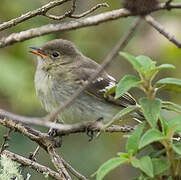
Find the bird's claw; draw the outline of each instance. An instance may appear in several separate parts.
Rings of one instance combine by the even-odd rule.
[[[48,135],[51,136],[56,137],[57,135],[57,129],[52,128],[48,131]]]
[[[89,126],[85,129],[85,131],[86,133],[89,138],[88,140],[89,142],[93,140],[94,138],[95,133],[94,128],[94,124]],[[95,122],[95,124],[101,122],[103,119],[103,117],[98,118]]]
[[[62,137],[60,136],[58,136],[57,131],[57,129],[55,129],[51,128],[48,133],[49,136],[53,137],[53,138],[55,141],[55,146],[57,147],[61,147],[62,145]]]

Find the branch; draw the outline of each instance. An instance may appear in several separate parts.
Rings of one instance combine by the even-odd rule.
[[[10,35],[6,37],[1,38],[0,41],[0,48],[7,47],[5,46],[11,45],[17,42],[21,42],[32,38],[44,35],[59,31],[59,32],[71,30],[75,29],[89,26],[98,25],[98,24],[123,17],[127,17],[131,15],[131,14],[128,10],[122,9],[118,9],[120,10],[115,10],[108,12],[103,13],[93,16],[78,20],[67,22],[55,24],[50,24],[42,26],[38,28],[33,28],[28,30],[22,31],[18,33],[13,33]]]
[[[51,169],[36,162],[29,159],[25,158],[21,156],[6,150],[4,150],[3,153],[4,154],[8,157],[14,161],[15,161],[23,165],[23,166],[27,166],[30,167],[38,172],[42,173],[43,174],[47,174],[51,177],[58,180],[62,180],[61,176],[56,172]]]
[[[89,124],[83,124],[77,125],[79,124],[72,125],[72,126],[68,131],[67,129],[63,130],[57,130],[56,134],[59,136],[70,135],[68,134],[77,133],[81,133],[81,132],[83,133],[87,131],[87,129],[88,129],[94,132],[98,132],[102,130],[104,127],[105,126],[101,127],[100,127],[95,124],[91,123]],[[113,125],[109,127],[105,129],[104,128],[104,132],[108,132],[110,133],[117,132],[128,133],[134,130],[136,128],[131,126],[126,125],[124,126]]]
[[[78,172],[69,164],[61,157],[61,160],[67,170],[68,170],[76,177],[80,180],[89,180],[87,178]]]
[[[12,19],[9,21],[5,22],[1,24],[0,25],[0,31],[1,31],[16,25],[27,20],[32,18],[38,15],[43,15],[49,10],[64,3],[68,1],[71,1],[69,0],[55,0],[53,1],[52,1],[45,5],[35,10],[27,12],[26,14],[23,14],[19,17]]]
[[[72,9],[64,14],[65,15],[59,16],[57,16],[49,14],[47,14],[43,15],[51,19],[56,20],[60,20],[66,17],[73,18],[79,19],[78,18],[84,17],[89,14],[93,12],[99,8],[102,7],[109,7],[107,3],[100,3],[102,4],[98,4],[89,10],[85,12],[84,12],[81,14],[77,15],[73,15],[73,13],[75,10],[75,6],[73,3]]]
[[[179,9],[181,8],[181,3],[172,3],[168,2],[170,3],[167,2],[165,3],[161,3],[156,7],[154,7],[156,8],[151,11],[155,12],[153,11],[164,10]]]
[[[102,4],[98,4],[90,9],[90,10],[87,11],[82,13],[83,14],[74,15],[70,15],[71,18],[80,18],[85,16],[93,12],[99,8],[102,7],[108,7],[110,6],[106,3],[100,3]]]
[[[76,6],[75,2],[76,4],[76,0],[72,0],[73,2],[72,1],[72,6],[71,10],[70,10],[64,13],[66,14],[59,16],[51,15],[50,13],[49,15],[45,13],[43,14],[44,16],[54,20],[59,20],[63,19],[67,17],[70,17],[71,14],[74,13]]]
[[[58,142],[59,141],[57,141],[52,137],[45,133],[41,133],[41,132],[31,128],[23,125],[20,123],[19,122],[7,119],[0,119],[0,124],[6,127],[16,131],[27,137],[33,141],[34,141],[40,145],[43,149],[47,150],[47,147],[50,145],[52,145],[56,147]]]
[[[9,146],[7,142],[10,140],[9,136],[12,130],[10,128],[7,133],[8,134],[3,135],[3,140],[2,144],[0,148],[0,153],[1,155],[3,151]]]
[[[131,16],[135,15],[129,11],[125,9],[117,9],[119,10],[108,11],[110,12],[101,13],[97,15],[89,17],[79,20],[62,23],[54,24],[50,24],[46,25],[36,28],[34,28],[16,33],[14,33],[6,37],[1,38],[0,41],[0,48],[7,47],[5,46],[11,45],[15,43],[20,42],[33,38],[41,36],[55,32],[59,32],[71,30],[85,27],[97,25],[108,21],[114,20],[125,17]],[[152,11],[157,11],[163,9],[167,9],[166,3],[161,3]],[[171,9],[176,8],[181,8],[181,3],[171,3],[169,6]],[[23,20],[20,21],[24,21],[22,18],[18,17]]]
[[[93,131],[101,131],[102,127],[98,126],[95,122],[89,123],[79,123],[70,125],[68,124],[52,123],[54,122],[44,121],[43,119],[39,118],[32,118],[24,116],[17,115],[6,111],[1,109],[0,110],[0,124],[8,128],[14,129],[19,132],[26,136],[28,136],[28,133],[33,133],[32,137],[32,141],[34,137],[35,138],[37,139],[34,135],[45,136],[45,134],[40,132],[36,130],[31,130],[31,128],[30,127],[28,131],[24,129],[24,127],[20,122],[27,124],[37,125],[55,129],[57,129],[59,133],[59,135],[67,135],[73,133],[86,132],[87,127],[88,128]],[[110,127],[105,130],[107,132],[116,132],[129,132],[134,128],[132,127],[128,127],[124,126],[126,127],[122,127],[116,128],[114,129]],[[94,127],[91,129],[89,128]]]
[[[35,150],[34,152],[30,152],[29,157],[29,159],[35,161],[35,157],[38,153],[40,149],[40,146],[38,145]]]
[[[48,152],[52,161],[52,162],[56,168],[59,173],[60,177],[61,175],[62,180],[72,180],[70,176],[66,170],[63,164],[61,159],[57,153],[56,154],[55,147],[54,149],[51,145],[49,148],[48,146]]]
[[[170,34],[170,33],[166,31],[164,27],[153,18],[152,16],[148,15],[146,16],[145,17],[146,22],[156,29],[156,30],[171,42],[175,44],[178,48],[181,48],[181,42],[180,42],[174,38],[174,36]]]

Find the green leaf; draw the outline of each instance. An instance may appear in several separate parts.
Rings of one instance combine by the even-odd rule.
[[[147,121],[153,129],[154,128],[155,128],[157,124],[159,114],[160,114],[161,109],[161,105],[162,105],[160,100],[156,98],[157,99],[149,99],[145,97],[143,98],[142,98],[138,101],[140,102],[143,113]]]
[[[160,80],[156,82],[156,86],[161,88],[157,89],[159,90],[167,90],[175,92],[181,92],[181,79],[173,78],[163,78],[165,79],[160,79]]]
[[[140,167],[140,160],[135,158],[135,159],[132,160],[131,163],[133,167],[138,168]]]
[[[134,87],[141,83],[143,81],[141,81],[136,77],[131,75],[127,75],[125,76],[121,79],[117,85],[116,90],[115,100],[116,99],[118,99],[120,97],[129,90],[133,87]]]
[[[162,101],[163,107],[164,109],[176,112],[177,113],[181,114],[181,106],[172,102],[168,101]]]
[[[172,134],[174,134],[174,132],[180,132],[181,130],[181,116],[176,116],[178,117],[175,117],[171,119],[169,119],[168,124],[168,132],[171,131],[172,131]]]
[[[120,152],[119,152],[116,154],[122,158],[124,158],[128,159],[129,157],[128,153]]]
[[[136,58],[141,65],[143,70],[146,70],[144,71],[153,69],[157,66],[154,65],[157,63],[150,58],[146,56],[140,55],[142,56],[137,56]]]
[[[131,162],[133,166],[133,167],[138,168],[142,171],[147,175],[148,175],[148,176],[153,178],[154,176],[153,171],[153,167],[151,158],[149,156],[145,156],[140,159],[141,160],[135,159],[132,161]]]
[[[162,116],[160,114],[159,118],[160,120],[163,133],[165,136],[167,133],[168,127],[168,123],[166,119]]]
[[[173,144],[172,147],[175,153],[178,153],[176,154],[181,155],[181,143],[175,143],[177,144]]]
[[[134,69],[138,72],[140,72],[140,70],[142,66],[141,65],[135,57],[127,53],[123,52],[119,52],[119,54],[129,61],[133,66]]]
[[[144,125],[143,123],[139,125],[137,129],[132,132],[130,137],[128,138],[126,146],[126,152],[130,153],[135,154],[137,153],[140,139],[142,133],[143,131]]]
[[[156,69],[160,70],[163,69],[174,69],[176,67],[174,65],[170,64],[163,64],[161,65],[156,67]]]
[[[128,114],[133,111],[139,108],[137,107],[139,106],[129,106],[123,109],[119,112],[113,117],[113,121],[118,120],[125,115]]]
[[[141,137],[139,145],[139,149],[140,149],[146,146],[147,145],[152,143],[153,142],[162,140],[166,138],[166,137],[162,135],[162,134],[159,130],[155,129],[151,129],[147,131],[146,130],[145,134]]]
[[[164,172],[170,168],[170,162],[169,164],[168,160],[161,158],[153,158],[152,161],[154,171],[154,175],[156,175],[160,174]]]
[[[112,170],[119,166],[119,165],[124,164],[128,162],[128,159],[124,158],[116,157],[117,158],[113,158],[109,160],[102,165],[101,166],[96,173],[96,180],[102,180],[106,174],[107,174]]]
[[[146,56],[141,55],[141,56],[136,57],[136,58],[138,61],[142,66],[141,70],[140,71],[140,75],[143,79],[148,80],[149,80],[153,79],[156,74],[157,74],[158,70],[155,65],[156,63],[156,61],[154,61],[148,57]]]

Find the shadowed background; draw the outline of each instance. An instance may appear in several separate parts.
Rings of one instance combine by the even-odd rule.
[[[135,18],[130,17],[104,23],[97,26],[83,28],[66,32],[56,33],[18,43],[0,50],[0,108],[19,114],[30,116],[42,116],[47,113],[41,107],[36,96],[34,86],[34,75],[36,64],[36,59],[32,54],[28,53],[28,46],[40,46],[46,42],[53,39],[58,38],[68,39],[75,43],[78,48],[87,56],[99,63],[101,63],[117,42],[128,30]],[[102,134],[99,138],[88,143],[88,137],[84,134],[75,134],[63,138],[63,147],[58,150],[63,157],[77,170],[88,177],[97,170],[101,164],[112,157],[116,156],[116,152],[124,151],[125,140],[121,134],[112,133],[114,134]],[[135,55],[145,55],[149,56],[159,64],[164,63],[170,63],[176,66],[176,70],[165,70],[157,77],[162,77],[171,76],[181,78],[180,70],[181,62],[181,52],[176,46],[171,43],[143,21],[137,30],[136,34],[125,49],[126,52]],[[11,1],[1,0],[0,13],[0,23],[11,19],[17,17],[26,12],[37,8],[48,2],[47,0],[35,0],[27,1],[21,0]],[[170,11],[162,11],[154,13],[154,17],[171,33],[175,35],[176,39],[181,39],[180,29],[181,27],[180,14],[179,10],[174,10]],[[36,144],[20,134],[12,132],[9,150],[18,154],[28,157],[30,151],[35,151]],[[121,8],[121,1],[114,0],[110,1],[78,0],[75,14],[78,14],[89,9],[98,3],[105,2],[109,4],[110,8],[101,8],[90,15],[111,10]],[[6,36],[10,33],[21,31],[29,28],[38,27],[45,24],[60,22],[51,20],[45,17],[38,17],[38,16],[16,26],[1,32],[0,37]],[[135,74],[130,64],[121,57],[118,56],[108,68],[107,71],[111,74],[118,80],[126,74]],[[104,178],[107,180],[112,180],[118,177],[125,180],[135,176],[137,172],[128,166],[124,166],[115,170]],[[165,100],[171,99],[176,103],[180,104],[181,95],[177,94],[170,94],[166,92],[157,95]],[[37,157],[38,162],[53,168],[49,158],[42,149]],[[55,8],[49,12],[59,15],[62,14],[71,7],[71,2],[68,2],[62,6]],[[31,180],[41,179],[45,179],[44,176],[29,169],[25,169],[25,173],[28,172],[32,175]],[[132,90],[133,97],[139,98],[143,94],[136,90]],[[0,141],[2,141],[2,136],[8,130],[0,126]],[[40,130],[46,132],[46,128],[35,127]],[[68,18],[62,21],[71,21]]]

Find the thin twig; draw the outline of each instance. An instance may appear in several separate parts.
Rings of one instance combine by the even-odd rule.
[[[63,124],[46,121],[44,121],[40,118],[32,118],[24,116],[17,115],[9,112],[2,109],[0,109],[0,124],[8,128],[12,128],[19,132],[24,134],[25,136],[28,132],[23,125],[20,124],[20,122],[27,124],[36,125],[42,126],[59,130],[58,132],[61,133],[58,135],[67,135],[73,133],[85,132],[85,130],[89,127],[90,129],[94,125],[93,131],[96,129],[96,131],[100,131],[102,127],[99,126],[95,127],[96,125],[94,122],[90,123],[79,123],[70,125],[68,124]],[[108,132],[128,132],[127,127],[112,127],[114,128],[109,128],[104,131]],[[34,134],[38,134],[41,136],[40,132],[36,130],[29,128],[29,132],[33,133]],[[31,138],[35,138],[33,135]],[[130,127],[128,128],[132,128],[134,127]]]
[[[75,133],[86,132],[86,131],[88,127],[91,131],[96,132],[100,132],[104,127],[105,126],[99,127],[97,126],[93,123],[89,125],[88,124],[86,125],[77,126],[73,125],[71,129],[68,130],[70,131],[65,130],[67,131],[61,130],[57,130],[56,134],[59,136],[62,136]],[[123,126],[113,125],[103,130],[106,132],[112,133],[116,132],[123,133],[128,133],[134,130],[135,128],[135,127],[127,125]]]
[[[16,18],[12,19],[9,21],[5,22],[1,24],[0,25],[0,31],[1,31],[16,25],[29,19],[34,17],[38,15],[43,15],[49,10],[64,3],[68,1],[71,1],[69,0],[56,0],[52,1],[47,4],[46,4],[43,6],[35,10],[27,12],[28,13],[23,14],[20,16]]]
[[[73,0],[72,3],[72,8],[68,11],[63,14],[64,15],[58,16],[45,13],[43,14],[44,16],[54,20],[61,20],[67,17],[70,17],[71,14],[74,13],[76,6],[76,0]]]
[[[79,20],[69,22],[54,24],[49,24],[36,28],[34,28],[16,33],[13,33],[6,37],[1,38],[0,41],[0,48],[2,48],[11,45],[15,43],[20,42],[33,38],[56,32],[66,31],[90,26],[94,26],[108,21],[115,20],[121,18],[131,16],[135,16],[131,12],[125,9],[117,9],[119,10],[114,10],[98,14],[98,15],[93,16],[89,17]],[[153,12],[156,11],[163,9],[167,9],[165,3],[160,3],[154,10],[153,8]],[[172,9],[178,8],[180,9],[181,7],[181,3],[172,3],[168,6]],[[21,20],[21,22],[22,22],[26,20]]]
[[[127,10],[123,9],[117,9],[119,10],[108,11],[110,12],[101,13],[97,15],[81,19],[73,21],[60,23],[56,24],[50,24],[46,25],[36,28],[34,28],[16,33],[12,33],[12,34],[6,37],[1,38],[0,41],[0,48],[5,47],[9,45],[11,45],[17,42],[21,42],[32,38],[42,36],[51,33],[60,31],[58,32],[71,30],[83,27],[86,27],[100,24],[101,23],[106,22],[111,20],[115,20],[119,18],[126,17],[130,16],[131,14],[132,13]]]
[[[9,136],[12,131],[12,129],[9,129],[7,133],[8,134],[3,135],[3,139],[4,139],[2,144],[0,148],[0,154],[2,154],[2,153],[8,146],[7,142],[10,140],[9,137]]]
[[[14,129],[16,131],[20,133],[25,136],[26,136],[33,141],[37,143],[43,148],[46,150],[49,145],[54,145],[54,147],[57,143],[56,140],[47,134],[45,133],[41,133],[41,132],[29,127],[25,126],[18,122],[12,120],[6,119],[0,119],[0,124],[8,128]]]
[[[25,158],[24,157],[11,152],[6,150],[4,150],[3,153],[4,154],[14,161],[15,161],[21,164],[21,165],[30,167],[38,172],[43,173],[41,174],[46,174],[51,177],[58,180],[62,180],[61,176],[56,172],[49,168],[40,164],[29,159]]]
[[[68,170],[76,177],[80,180],[89,180],[87,178],[78,172],[68,163],[61,157],[61,160],[67,170]]]
[[[146,22],[156,29],[156,30],[171,42],[175,44],[178,48],[181,48],[181,42],[179,42],[179,41],[175,39],[173,35],[166,31],[164,27],[151,16],[149,15],[145,16],[145,18]]]
[[[170,5],[173,0],[167,0],[166,4],[165,4],[168,10],[171,10]]]
[[[1,31],[10,27],[14,26],[27,20],[39,15],[43,15],[44,16],[49,10],[66,2],[71,0],[55,0],[35,10],[27,12],[28,13],[23,14],[20,16],[16,18],[10,20],[1,24],[0,25],[0,31]],[[168,2],[164,3],[160,3],[154,10],[153,8],[153,12],[156,11],[161,10],[168,9]],[[169,9],[181,8],[181,3],[169,3]]]
[[[108,7],[110,6],[106,3],[100,3],[102,4],[98,4],[90,9],[90,10],[87,11],[82,13],[83,14],[73,15],[73,14],[69,16],[72,18],[80,18],[85,16],[93,12],[99,8],[102,7]]]
[[[29,159],[35,161],[35,157],[38,153],[40,149],[40,145],[39,147],[38,145],[33,153],[30,152]]]
[[[72,180],[70,176],[66,170],[59,155],[57,154],[54,147],[50,146],[49,148],[48,146],[48,152],[52,161],[52,162],[56,168],[59,173],[59,174],[62,178],[62,180]]]
[[[125,37],[118,42],[111,52],[110,52],[101,65],[96,71],[88,80],[86,84],[85,84],[75,92],[75,94],[55,111],[49,114],[46,118],[49,121],[53,121],[57,115],[63,111],[74,102],[74,101],[90,84],[104,69],[106,67],[110,64],[113,59],[118,53],[119,51],[125,47],[135,31],[138,25],[141,21],[142,18],[139,17],[134,23],[131,27],[129,32],[125,35]]]
[[[72,9],[64,14],[65,15],[59,16],[57,16],[49,14],[47,14],[43,15],[51,19],[56,20],[60,20],[66,17],[78,19],[79,18],[85,17],[87,15],[93,12],[99,8],[102,7],[108,7],[110,6],[106,3],[100,3],[102,4],[98,4],[90,9],[90,10],[87,11],[82,13],[82,14],[73,15],[74,10],[75,12],[75,6],[76,8],[75,4],[73,4]]]

